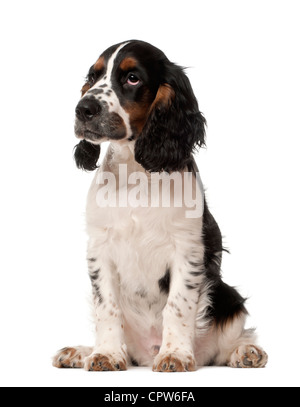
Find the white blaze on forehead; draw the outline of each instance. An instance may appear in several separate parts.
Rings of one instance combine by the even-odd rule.
[[[110,82],[108,83],[111,87],[111,77],[114,65],[115,60],[120,50],[128,44],[128,41],[127,43],[121,44],[117,49],[112,55],[109,60],[107,66],[107,73],[106,71],[107,80]]]
[[[111,113],[113,112],[119,115],[123,120],[125,124],[126,128],[126,135],[129,139],[132,135],[132,130],[131,130],[129,114],[125,111],[121,105],[119,100],[115,92],[112,87],[112,76],[115,60],[118,54],[122,48],[126,46],[129,42],[120,45],[108,60],[106,73],[104,75],[84,96],[89,96],[90,91],[100,89],[104,92],[92,95],[98,100],[101,101],[105,101],[108,105],[109,112]]]

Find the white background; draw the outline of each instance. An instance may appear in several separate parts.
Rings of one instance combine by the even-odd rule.
[[[300,384],[298,367],[299,351],[299,223],[300,71],[299,42],[300,38],[299,1],[237,0],[218,1],[214,0],[86,1],[21,1],[11,0],[0,5],[1,25],[0,157],[1,225],[0,339],[1,345],[0,386],[31,386],[291,386]],[[76,170],[71,151],[76,143],[73,132],[74,114],[84,77],[90,67],[108,46],[129,39],[145,40],[162,49],[171,60],[185,66],[201,108],[208,121],[207,148],[196,155],[211,210],[220,226],[232,255],[225,255],[223,269],[225,281],[240,288],[242,294],[248,297],[249,326],[257,326],[261,343],[270,356],[268,368],[260,370],[246,370],[223,368],[204,368],[192,374],[161,375],[152,373],[151,369],[133,368],[127,372],[94,374],[76,370],[58,370],[51,367],[51,356],[64,345],[93,345],[93,331],[88,300],[90,287],[85,264],[86,242],[84,215],[86,194],[93,175]]]

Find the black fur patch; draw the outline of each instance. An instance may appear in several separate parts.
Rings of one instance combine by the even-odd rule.
[[[91,89],[93,90],[89,90],[89,94],[95,95],[99,95],[105,92],[104,91],[103,89]]]
[[[90,277],[92,281],[96,281],[99,277],[100,269],[90,272]]]
[[[100,269],[96,269],[98,270],[92,271],[89,273],[92,285],[94,297],[97,299],[99,306],[103,301],[103,299],[100,288],[99,279]]]
[[[200,292],[200,286],[202,286],[198,283],[194,283],[188,280],[186,280],[186,284],[185,285],[187,289],[192,290],[199,290]]]
[[[138,290],[135,294],[141,298],[143,298],[143,299],[147,297],[147,291],[143,289],[139,289],[141,290]]]
[[[131,358],[131,362],[132,366],[137,367],[139,367],[139,365],[137,361],[133,358]]]
[[[170,286],[171,277],[170,273],[170,269],[168,268],[164,277],[160,279],[158,283],[160,291],[160,292],[168,295],[169,294]]]
[[[211,296],[212,304],[212,308],[210,313],[218,325],[222,327],[228,322],[232,321],[236,317],[243,313],[247,315],[247,311],[244,305],[246,301],[237,291],[234,287],[231,287],[225,283],[220,279],[215,285],[212,292]]]
[[[167,84],[174,90],[175,98],[168,104],[155,106],[141,134],[136,141],[135,150],[135,159],[139,163],[147,170],[151,172],[165,172],[179,171],[185,168],[191,160],[191,156],[196,146],[200,147],[205,144],[205,119],[198,108],[198,104],[189,81],[182,68],[172,63],[165,57],[162,71],[164,74],[160,84]]]
[[[95,145],[90,143],[85,140],[82,140],[75,148],[74,157],[78,168],[81,169],[88,171],[93,171],[98,168],[97,165],[101,150],[100,145]]]
[[[229,286],[222,281],[221,271],[222,251],[228,251],[224,249],[222,243],[222,236],[218,225],[214,218],[209,211],[206,200],[204,206],[203,225],[203,240],[205,247],[205,255],[204,259],[206,274],[206,276],[211,283],[210,297],[212,301],[212,305],[209,311],[211,318],[215,320],[216,323],[222,327],[229,321],[233,320],[237,316],[243,313],[248,314],[244,304],[246,300],[239,294],[235,288]]]

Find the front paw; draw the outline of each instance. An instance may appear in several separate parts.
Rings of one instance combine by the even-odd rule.
[[[93,354],[85,360],[85,364],[84,368],[88,371],[123,371],[127,370],[127,363],[124,357],[118,354],[112,355],[104,355],[97,353]]]
[[[174,352],[173,353],[163,354],[158,354],[154,361],[153,372],[191,372],[196,370],[196,364],[193,355]]]
[[[82,352],[82,347],[73,348],[69,347],[71,348],[64,348],[59,351],[55,356],[53,359],[53,366],[59,368],[82,368],[85,356],[83,350]]]

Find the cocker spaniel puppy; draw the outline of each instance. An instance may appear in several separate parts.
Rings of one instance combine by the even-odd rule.
[[[96,332],[96,342],[94,347],[63,348],[54,358],[53,364],[57,367],[84,368],[89,371],[126,370],[129,365],[152,366],[154,372],[181,372],[194,371],[197,366],[213,365],[246,368],[265,367],[268,355],[257,345],[254,330],[245,330],[246,311],[245,301],[237,291],[222,281],[220,271],[223,248],[220,230],[207,205],[198,171],[192,153],[205,143],[205,120],[200,111],[189,81],[182,68],[170,62],[162,51],[143,41],[128,41],[108,48],[91,67],[82,90],[82,97],[76,108],[75,132],[80,141],[75,150],[77,167],[89,171],[98,170],[88,195],[86,216],[89,239],[87,261],[92,286]],[[104,140],[111,142],[101,167],[97,167],[101,144]]]

